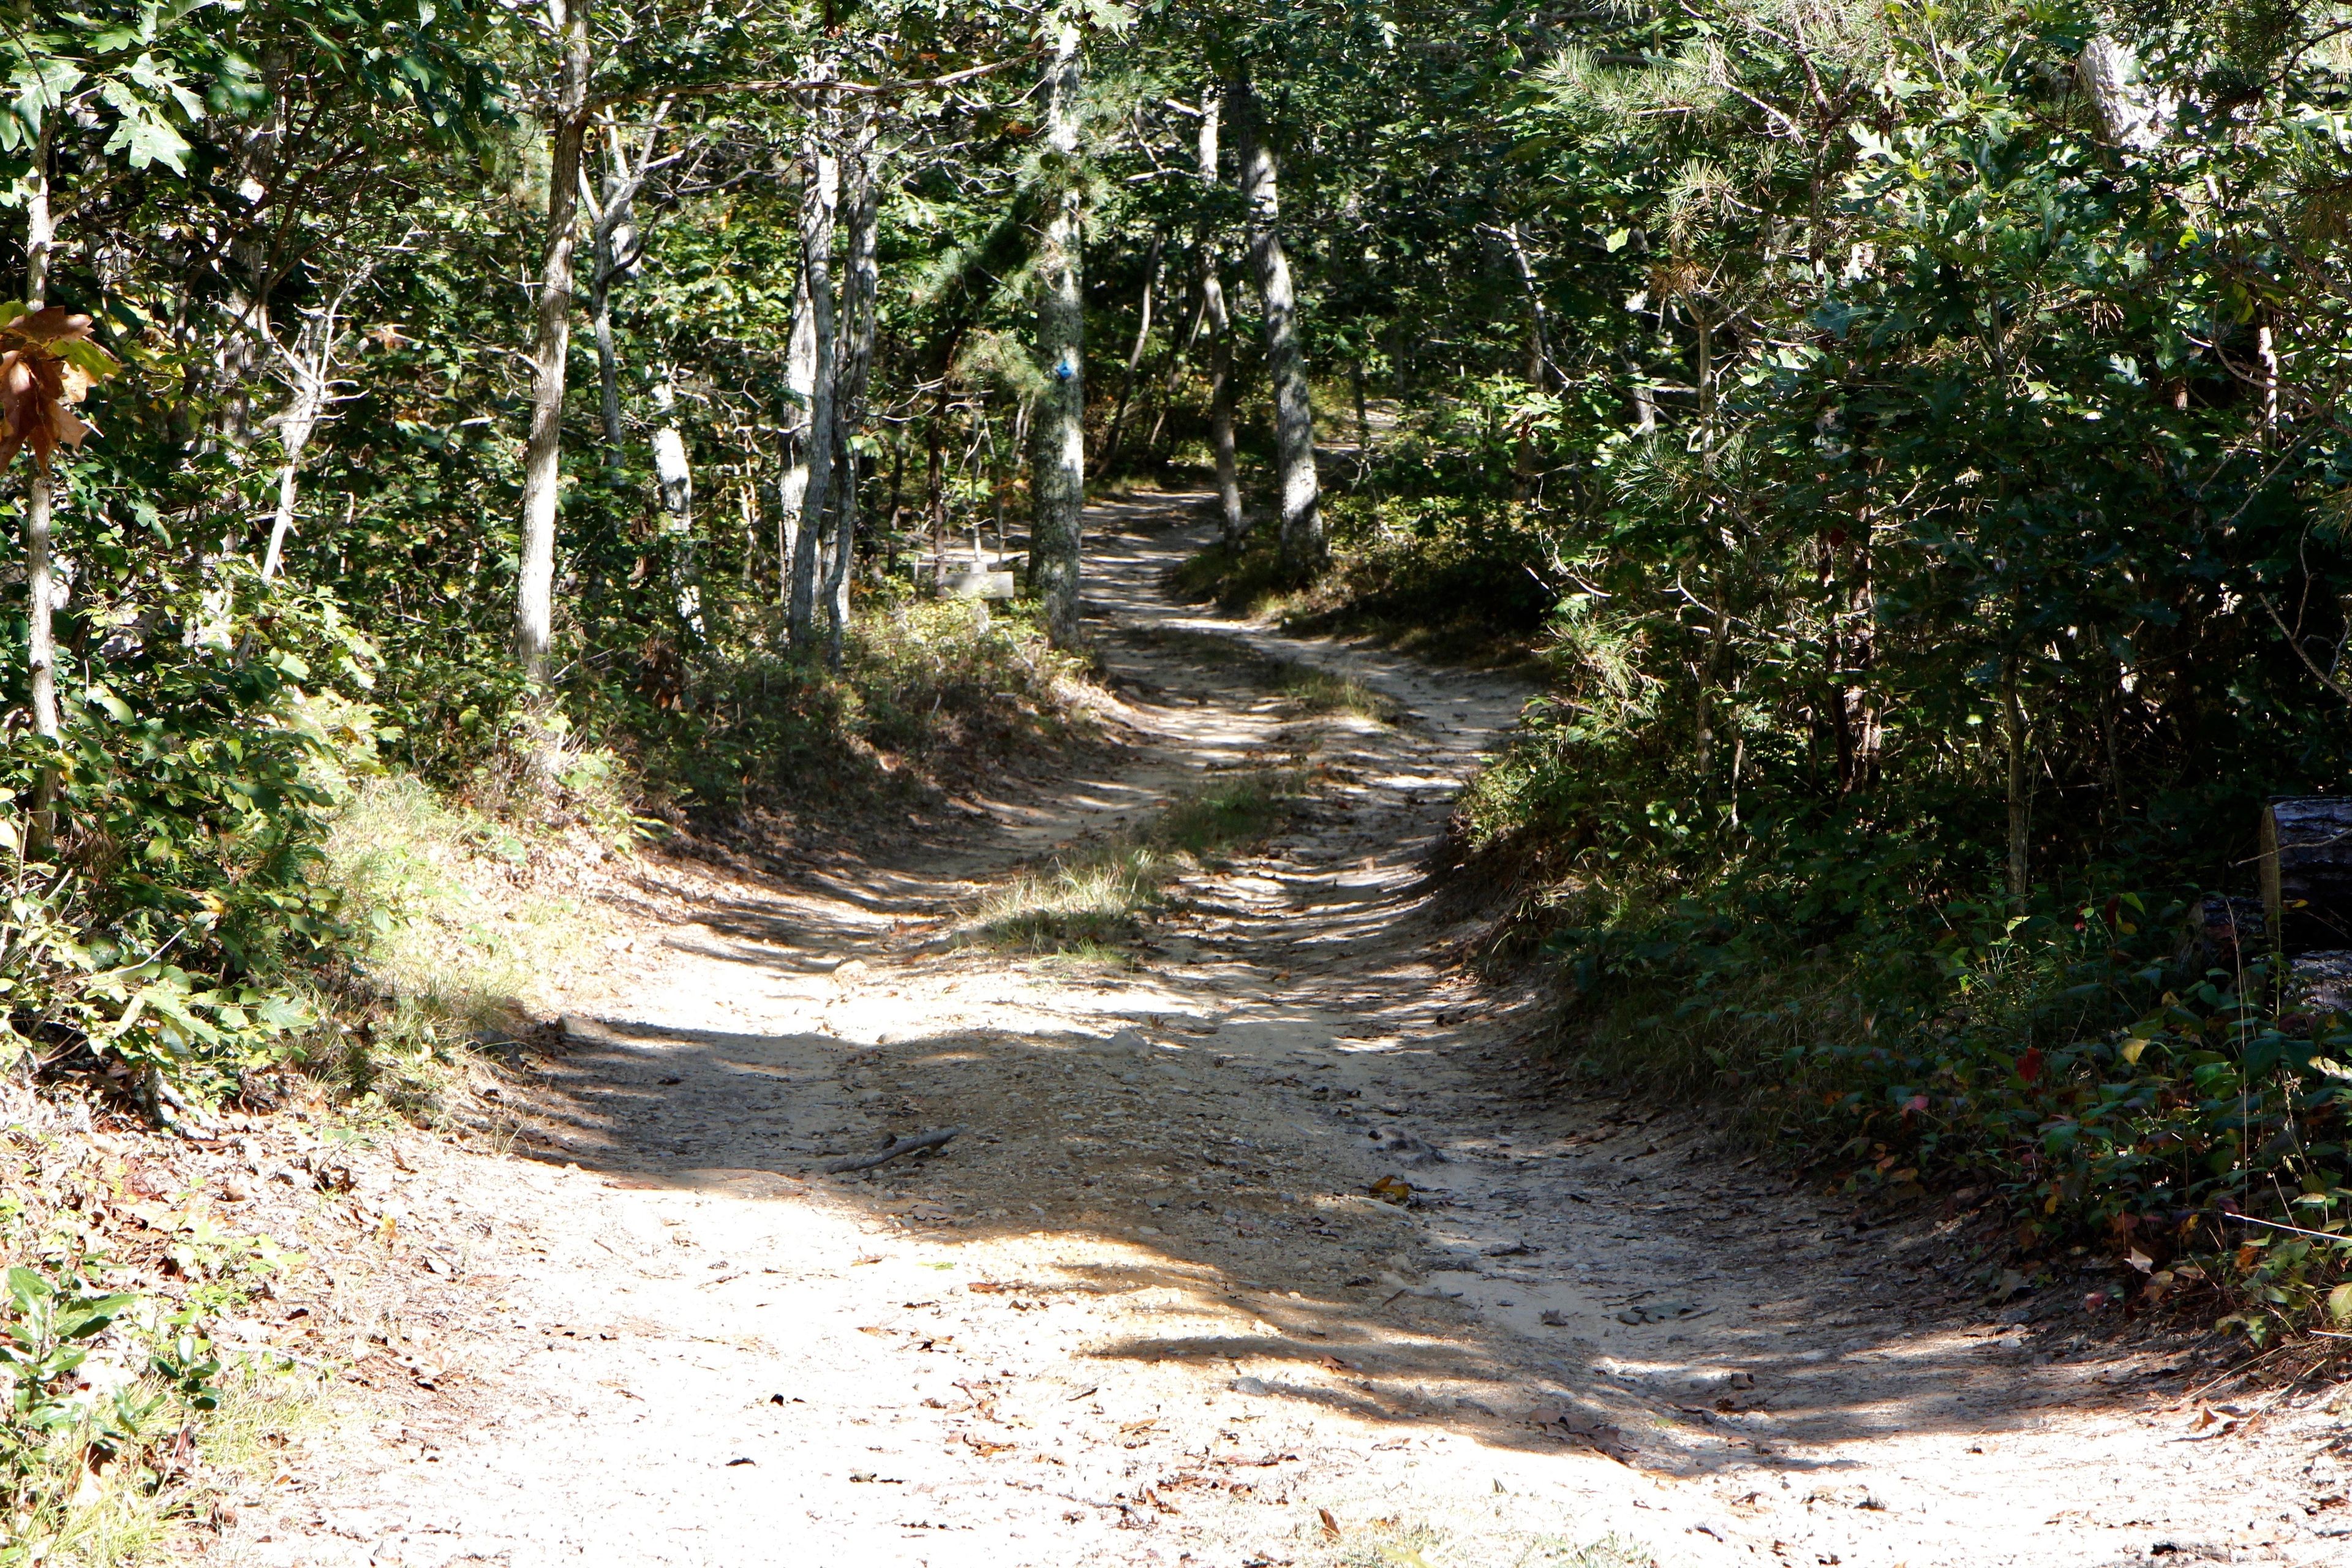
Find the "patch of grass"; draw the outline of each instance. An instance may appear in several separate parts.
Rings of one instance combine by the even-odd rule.
[[[1178,858],[1145,844],[1097,853],[1036,872],[1024,872],[987,898],[980,910],[981,935],[989,944],[1022,952],[1064,952],[1076,946],[1104,947],[1139,941],[1143,915],[1164,902],[1164,886],[1183,869]]]
[[[592,833],[561,837],[455,805],[411,775],[366,780],[340,814],[327,840],[325,873],[361,938],[349,961],[349,980],[358,1005],[310,1051],[310,1068],[350,1100],[373,1096],[406,1115],[436,1121],[449,1092],[468,1072],[467,1047],[477,1038],[509,1034],[527,1015],[553,1008],[565,984],[604,952],[612,922],[593,902],[564,889],[584,860],[610,852]]]
[[[1120,838],[1066,852],[1042,869],[1024,872],[983,900],[974,921],[974,935],[982,943],[1009,951],[1109,957],[1143,940],[1146,922],[1168,903],[1168,889],[1188,872],[1239,847],[1262,842],[1286,819],[1300,782],[1294,773],[1269,771],[1234,774],[1174,801],[1148,824]]]
[[[1313,1568],[1654,1568],[1654,1554],[1615,1534],[1583,1543],[1549,1532],[1532,1533],[1507,1527],[1497,1530],[1492,1521],[1465,1530],[1451,1530],[1426,1521],[1392,1518],[1348,1522],[1334,1540],[1318,1512],[1310,1512],[1298,1532],[1306,1538],[1307,1553],[1300,1561]]]
[[[1402,714],[1402,706],[1392,699],[1354,679],[1298,664],[1282,683],[1280,690],[1309,712],[1318,714],[1346,713],[1383,724],[1394,723]]]

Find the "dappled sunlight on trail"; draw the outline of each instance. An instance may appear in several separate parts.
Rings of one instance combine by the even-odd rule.
[[[1527,692],[1503,677],[1437,673],[1379,650],[1189,614],[1162,596],[1159,578],[1197,536],[1163,500],[1097,510],[1088,606],[1133,744],[1050,796],[994,803],[883,863],[773,887],[740,883],[673,933],[657,971],[517,1074],[511,1157],[436,1153],[418,1184],[496,1194],[508,1220],[473,1268],[490,1279],[468,1381],[411,1409],[404,1430],[436,1432],[426,1460],[394,1444],[354,1444],[314,1514],[243,1534],[251,1562],[839,1563],[1331,1563],[1418,1529],[1434,1563],[1561,1563],[1608,1537],[1663,1563],[2050,1564],[2139,1561],[2182,1520],[2245,1561],[2334,1562],[2277,1487],[2148,1425],[2147,1365],[2095,1356],[2062,1364],[1972,1314],[1945,1236],[1928,1220],[1874,1233],[1672,1114],[1546,1093],[1522,1047],[1546,1022],[1539,989],[1479,986],[1455,963],[1486,930],[1477,891],[1433,874],[1452,791],[1513,722]],[[1269,843],[1201,862],[1125,952],[1013,957],[973,942],[969,915],[982,893],[1054,848],[1115,837],[1220,773],[1276,764],[1314,781]],[[1328,668],[1393,703],[1393,722],[1271,696],[1298,661]],[[828,1161],[952,1126],[943,1152],[835,1177]]]

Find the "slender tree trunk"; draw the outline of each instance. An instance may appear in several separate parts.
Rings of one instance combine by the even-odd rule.
[[[1703,459],[1711,471],[1714,458],[1717,409],[1717,391],[1712,338],[1712,322],[1704,306],[1695,306],[1691,312],[1696,332],[1696,381]]]
[[[804,182],[801,213],[801,240],[814,342],[808,433],[804,447],[807,475],[793,560],[787,620],[789,639],[794,647],[809,647],[813,638],[819,546],[828,515],[835,433],[835,393],[836,347],[832,258],[838,193],[838,165],[824,139],[829,111],[821,110],[812,121],[804,147]]]
[[[1702,801],[1712,806],[1717,796],[1713,773],[1717,724],[1716,693],[1721,683],[1723,667],[1728,652],[1731,621],[1727,605],[1717,603],[1706,657],[1699,674],[1696,721],[1696,769],[1699,778]],[[1725,594],[1727,584],[1717,584],[1717,595]]]
[[[55,590],[51,542],[54,495],[51,471],[37,457],[28,485],[24,531],[27,588],[27,651],[30,702],[36,731],[45,738],[55,741],[60,734],[55,673]],[[32,311],[45,308],[47,278],[55,244],[55,226],[49,201],[48,168],[51,136],[58,109],[45,113],[41,130],[33,145],[27,199],[27,258],[26,304]],[[44,856],[54,839],[56,773],[46,766],[36,778],[25,851],[29,855]]]
[[[607,466],[617,469],[624,461],[624,436],[617,373],[617,357],[611,316],[611,280],[607,273],[606,258],[599,256],[591,287],[591,313],[599,369],[601,422]]]
[[[1215,236],[1210,220],[1204,216],[1199,238],[1202,306],[1200,319],[1209,336],[1210,406],[1212,446],[1219,499],[1221,530],[1228,548],[1236,550],[1247,531],[1239,490],[1235,447],[1231,326],[1223,291]],[[1213,89],[1204,91],[1196,146],[1198,179],[1213,192],[1218,182],[1223,93]]]
[[[855,562],[859,503],[859,464],[855,447],[866,416],[867,384],[874,355],[878,272],[876,252],[878,199],[874,165],[877,125],[870,105],[862,106],[849,153],[843,197],[846,219],[846,253],[844,283],[844,342],[837,371],[839,384],[835,399],[838,449],[837,534],[827,590],[828,613],[827,658],[838,666],[849,616],[850,583]]]
[[[1630,389],[1635,413],[1634,434],[1643,436],[1654,434],[1657,426],[1657,410],[1654,394],[1647,378],[1648,372],[1637,355],[1628,354],[1628,367],[1631,373]]]
[[[658,422],[652,443],[657,489],[662,510],[673,604],[681,626],[698,646],[708,639],[701,608],[702,586],[693,530],[693,477],[688,450],[677,412],[676,390],[672,377],[666,370],[654,388],[654,405]]]
[[[1223,532],[1227,544],[1237,548],[1248,531],[1238,482],[1233,364],[1233,335],[1220,280],[1212,276],[1208,282],[1210,403],[1212,445]]]
[[[296,520],[299,493],[299,466],[320,414],[324,392],[322,382],[314,382],[299,364],[293,396],[278,426],[284,459],[279,471],[277,505],[261,573],[264,581],[274,580],[281,568],[285,548]]]
[[[607,169],[602,183],[602,204],[591,200],[592,237],[591,314],[598,356],[601,420],[607,466],[617,468],[624,461],[624,435],[618,382],[617,352],[612,327],[611,297],[614,284],[635,277],[642,254],[641,238],[634,222],[634,201],[652,169],[660,129],[672,102],[666,99],[655,107],[634,154],[620,126],[608,119],[605,125]]]
[[[804,268],[796,293],[786,361],[787,395],[780,426],[783,469],[778,482],[778,548],[779,577],[777,604],[788,605],[809,475],[806,437],[813,400],[815,372],[815,327]]]
[[[1118,463],[1125,424],[1138,370],[1147,347],[1152,324],[1154,302],[1165,238],[1163,230],[1155,229],[1148,253],[1140,300],[1138,330],[1127,360],[1114,416],[1105,444],[1104,470],[1114,470]]]
[[[559,506],[562,434],[573,278],[574,231],[590,65],[588,0],[547,0],[548,20],[562,51],[556,101],[550,134],[549,207],[537,311],[532,409],[525,452],[520,558],[514,633],[517,657],[530,687],[544,691],[551,637],[554,551]]]
[[[1539,393],[1548,389],[1549,356],[1546,313],[1538,283],[1518,223],[1515,220],[1507,230],[1509,246],[1528,307],[1527,381],[1533,391]],[[1524,502],[1533,497],[1537,478],[1538,459],[1531,419],[1522,421],[1517,434],[1514,465],[1514,499]]]
[[[1080,553],[1085,469],[1081,204],[1078,124],[1083,80],[1079,30],[1074,23],[1065,23],[1045,71],[1047,167],[1050,209],[1038,253],[1039,297],[1036,354],[1048,385],[1039,396],[1033,427],[1031,585],[1043,603],[1049,638],[1058,647],[1076,647],[1080,640]]]
[[[1204,293],[1197,303],[1188,328],[1181,337],[1171,339],[1158,382],[1160,390],[1155,399],[1153,424],[1147,443],[1147,453],[1157,455],[1161,449],[1161,439],[1168,415],[1180,387],[1184,363],[1206,320],[1206,301]],[[1203,249],[1202,259],[1203,267],[1208,264],[1208,253]]]
[[[1365,373],[1363,360],[1360,356],[1350,363],[1350,388],[1358,440],[1359,478],[1368,470],[1371,453],[1371,439],[1369,425]]]
[[[1246,201],[1250,252],[1265,330],[1267,369],[1275,397],[1280,553],[1286,569],[1300,574],[1320,565],[1326,550],[1315,458],[1313,416],[1303,349],[1298,334],[1296,296],[1280,234],[1278,205],[1278,166],[1246,74],[1236,71],[1227,90],[1238,121],[1242,194]]]
[[[2030,872],[2029,853],[2031,806],[2026,721],[2017,687],[2018,679],[2017,659],[2013,656],[2003,664],[2000,689],[2005,730],[2007,818],[2006,878],[2012,912],[2022,915],[2026,910]]]

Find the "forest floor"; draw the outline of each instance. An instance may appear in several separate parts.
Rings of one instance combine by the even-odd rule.
[[[350,1234],[307,1305],[296,1290],[256,1313],[255,1333],[351,1370],[349,1407],[227,1507],[207,1561],[257,1564],[2023,1564],[2352,1562],[2352,1463],[2325,1384],[2210,1408],[2188,1353],[1994,1321],[1952,1221],[1877,1225],[1712,1141],[1702,1118],[1547,1088],[1523,1044],[1546,1020],[1541,991],[1476,983],[1458,957],[1483,928],[1475,899],[1429,871],[1458,784],[1513,723],[1528,691],[1507,677],[1433,669],[1360,644],[1296,639],[1171,603],[1160,582],[1205,536],[1185,498],[1142,499],[1092,510],[1087,605],[1129,744],[1080,752],[1055,787],[973,799],[894,853],[776,880],[678,864],[649,871],[638,942],[567,1017],[564,1044],[520,1054],[499,1091],[513,1137],[503,1150],[388,1131],[326,1184]],[[1190,876],[1133,959],[1013,955],[965,941],[976,900],[1055,846],[1107,838],[1223,772],[1288,768],[1309,788],[1270,843]],[[1360,682],[1394,705],[1391,720],[1309,710],[1282,689],[1302,663]],[[826,1158],[950,1125],[965,1130],[940,1156],[828,1177]],[[222,1159],[223,1183],[270,1174],[289,1134],[257,1131]]]

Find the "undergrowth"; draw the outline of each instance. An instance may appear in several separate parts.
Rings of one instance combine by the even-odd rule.
[[[1228,611],[1274,618],[1296,631],[1348,630],[1381,635],[1400,646],[1446,658],[1508,659],[1523,657],[1538,637],[1553,596],[1538,574],[1548,560],[1535,516],[1512,503],[1475,499],[1342,494],[1323,498],[1330,558],[1326,569],[1303,582],[1282,566],[1271,529],[1254,530],[1235,550],[1219,542],[1185,561],[1172,574],[1171,585],[1183,597],[1213,601]]]
[[[92,1145],[70,1119],[12,1089],[0,1150],[0,1565],[107,1568],[149,1560],[201,1512],[215,1479],[265,1469],[274,1436],[304,1421],[317,1398],[307,1376],[215,1349],[215,1325],[302,1262],[266,1236],[249,1236],[219,1223],[203,1199],[142,1201],[122,1161]]]
[[[1516,916],[1517,938],[1556,964],[1569,996],[1560,1048],[1591,1079],[1724,1107],[1741,1135],[1783,1146],[1832,1187],[1860,1197],[1903,1202],[1934,1191],[2004,1217],[2005,1263],[2032,1270],[2066,1252],[2099,1251],[2130,1271],[2141,1307],[2200,1289],[2231,1324],[2257,1340],[2320,1312],[2352,1321],[2352,1291],[2335,1289],[2352,1253],[2346,1123],[2352,1078],[2352,1026],[2299,1013],[2270,961],[2212,945],[2198,889],[2133,887],[2121,868],[2084,872],[2070,897],[2044,884],[2023,910],[1958,894],[1976,877],[1946,840],[1793,806],[1691,818],[1651,803],[1594,747],[1540,722],[1465,796],[1464,821],[1474,846],[1517,841],[1541,890]],[[2264,1227],[2245,1215],[2319,1234]]]

